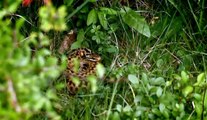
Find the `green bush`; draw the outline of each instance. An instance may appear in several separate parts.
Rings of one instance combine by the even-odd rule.
[[[198,119],[205,120],[207,115],[206,78],[206,32],[206,24],[207,20],[204,16],[206,12],[206,0],[194,1],[186,1],[166,0],[162,1],[156,0],[143,0],[139,1],[119,0],[114,1],[94,0],[77,1],[73,0],[63,0],[57,1],[52,4],[40,6],[36,0],[27,8],[21,7],[21,0],[16,1],[9,0],[0,2],[0,72],[0,119],[71,119],[75,120],[84,119],[130,120],[155,119],[174,119],[178,120],[187,119]],[[106,68],[106,74],[102,81],[96,81],[97,77],[91,76],[88,78],[91,88],[90,92],[82,90],[76,96],[70,96],[65,88],[65,79],[59,78],[66,66],[66,59],[56,52],[64,37],[64,32],[67,32],[74,28],[77,29],[77,40],[71,45],[71,49],[75,49],[81,47],[87,47],[101,55],[104,64]],[[104,71],[103,66],[99,66],[98,71],[99,77],[103,77]]]
[[[11,21],[13,14],[17,9],[19,7],[20,1],[4,1],[1,7],[0,14],[0,28],[1,26],[0,35],[0,49],[1,53],[0,58],[0,116],[1,119],[25,119],[29,118],[35,114],[44,113],[48,118],[55,119],[60,119],[60,117],[55,110],[59,104],[57,102],[58,98],[56,94],[56,88],[51,87],[52,83],[60,74],[60,72],[64,70],[65,66],[64,64],[58,64],[58,60],[56,57],[52,56],[51,52],[48,48],[50,41],[47,36],[42,33],[41,31],[37,32],[32,32],[26,39],[21,33],[21,28],[25,22],[23,18],[17,18],[15,22]],[[50,15],[46,17],[41,14],[46,8],[41,8],[40,12],[40,16],[41,20],[42,30],[46,30],[45,25],[47,22],[47,25],[54,24],[59,24],[56,26],[48,29],[60,30],[64,28],[61,25],[65,26],[63,18],[56,18],[57,20],[48,21],[49,17],[52,17],[56,11],[52,6],[47,6],[53,9],[47,14]],[[61,13],[61,17],[64,12],[64,8],[57,9],[57,14]]]

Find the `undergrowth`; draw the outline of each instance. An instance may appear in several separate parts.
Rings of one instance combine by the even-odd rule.
[[[189,119],[198,119],[205,120],[207,116],[206,77],[206,54],[207,20],[205,17],[206,11],[206,0],[197,1],[155,0],[143,0],[139,1],[117,0],[112,1],[108,0],[87,0],[83,1],[65,0],[55,1],[51,4],[44,5],[39,1],[35,1],[27,7],[21,7],[21,0],[15,1],[8,1],[0,2],[0,25],[2,29],[0,31],[1,44],[0,71],[0,118],[5,119],[68,119],[77,120],[84,119],[88,120],[95,119],[113,120],[163,119],[174,119],[178,120]],[[100,55],[102,59],[102,63],[105,67],[106,71],[105,75],[103,79],[98,79],[97,90],[95,93],[82,89],[74,96],[70,96],[65,86],[66,80],[61,76],[66,66],[66,61],[64,53],[57,53],[65,34],[73,29],[77,29],[77,40],[72,44],[72,48],[68,50],[84,47],[89,48]]]

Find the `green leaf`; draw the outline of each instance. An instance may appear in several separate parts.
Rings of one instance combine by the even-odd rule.
[[[47,5],[49,6],[44,6],[40,8],[39,12],[40,22],[41,24],[40,25],[41,29],[47,32],[50,30],[58,30],[56,31],[66,30],[67,27],[65,23],[65,18],[67,14],[66,12],[66,8],[65,6],[61,6],[57,9],[53,6],[51,5]]]
[[[129,11],[125,12],[126,13],[122,15],[123,20],[129,27],[133,28],[139,32],[140,33],[146,36],[146,37],[150,37],[151,35],[149,27],[147,23],[144,18],[145,17],[140,16],[139,14],[134,11],[130,9]]]
[[[159,109],[161,113],[163,113],[165,109],[165,105],[162,103],[159,104]]]
[[[142,101],[143,97],[144,96],[138,95],[134,98],[134,103],[137,103]]]
[[[160,68],[164,65],[164,63],[163,59],[158,59],[158,61],[156,63],[157,67]]]
[[[81,42],[78,41],[74,42],[71,46],[71,50],[76,49],[81,47]]]
[[[110,45],[106,48],[105,49],[106,51],[110,53],[116,53],[117,52],[117,48],[115,46],[111,45]]]
[[[193,96],[197,101],[201,101],[202,99],[202,98],[201,94],[195,93],[194,92]]]
[[[90,0],[90,2],[96,2],[98,0]]]
[[[197,77],[197,82],[193,85],[198,86],[200,86],[203,82],[204,84],[205,78],[205,73],[200,73]]]
[[[85,33],[83,29],[82,29],[78,32],[77,39],[71,46],[72,51],[74,49],[80,48],[83,41],[84,41]]]
[[[91,25],[93,23],[94,25],[97,21],[97,15],[95,9],[92,9],[89,13],[87,19],[87,26]]]
[[[105,7],[101,7],[100,10],[101,11],[105,13],[105,14],[112,15],[116,15],[117,13],[117,11],[113,10],[115,9]]]
[[[38,54],[44,56],[50,55],[51,53],[51,51],[47,49],[42,49],[38,51]]]
[[[165,85],[165,81],[163,77],[159,77],[155,79],[151,78],[153,79],[150,79],[150,84],[153,85]]]
[[[26,57],[22,57],[19,61],[17,59],[18,66],[25,66],[29,64],[29,61],[30,59]]]
[[[131,106],[128,105],[123,108],[123,112],[128,112],[132,111],[132,110]]]
[[[73,83],[77,86],[79,86],[81,82],[80,81],[78,77],[72,77],[71,79]]]
[[[106,14],[102,12],[98,12],[98,16],[100,23],[104,29],[108,29],[107,21],[106,18]]]
[[[45,65],[45,61],[44,57],[39,55],[38,57],[37,55],[37,63],[39,67],[43,67]]]
[[[148,77],[146,73],[142,73],[142,81],[144,84],[148,84],[148,81],[149,83]]]
[[[191,93],[193,92],[193,87],[189,85],[185,87],[182,91],[183,95],[186,97]]]
[[[156,94],[159,98],[162,94],[163,89],[160,87],[158,87],[156,93]]]
[[[13,3],[8,7],[8,11],[9,13],[13,13],[18,9],[20,2],[20,1],[18,1]]]
[[[168,87],[172,85],[172,81],[167,81],[166,83],[166,87]]]
[[[16,23],[16,29],[18,29],[18,30],[22,27],[24,23],[24,19],[22,18],[21,18],[17,20]]]
[[[110,120],[121,120],[120,116],[118,112],[114,112],[112,115]]]
[[[166,109],[164,112],[163,110],[163,114],[165,118],[169,118],[169,114]]]
[[[82,29],[80,30],[79,31],[77,37],[77,41],[83,42],[82,41],[84,40],[85,34],[84,30]]]
[[[56,92],[51,89],[50,89],[46,92],[46,96],[50,99],[57,99],[58,98],[55,93]]]
[[[47,61],[46,64],[48,66],[53,66],[57,64],[58,62],[57,58],[51,57],[52,56],[48,57],[46,61]]]
[[[173,75],[174,79],[175,79],[180,81],[181,79],[180,75],[176,74]]]
[[[91,88],[92,93],[95,93],[96,92],[98,88],[97,87],[97,80],[95,76],[91,75],[87,77],[88,82],[89,81]]]
[[[67,0],[63,2],[65,3],[64,4],[68,6],[71,6],[74,1],[75,0]]]
[[[110,24],[110,31],[107,32],[110,33],[110,34],[116,32],[116,30],[120,29],[119,28],[119,24],[115,23],[111,23],[113,24]]]
[[[161,115],[160,109],[159,111],[158,109],[154,107],[153,109],[152,107],[152,113],[153,113],[158,116],[162,116]],[[161,105],[161,107],[162,107],[162,106]]]
[[[35,104],[34,109],[35,110],[37,111],[41,109],[45,103],[45,98],[38,95],[36,95],[35,98],[33,98],[31,99],[35,99],[39,101]]]
[[[0,13],[0,19],[2,19],[7,13],[7,11],[5,10],[1,10]]]
[[[103,77],[105,73],[105,69],[103,65],[99,63],[96,67],[97,71],[97,75],[99,78],[103,78]]]
[[[202,104],[199,100],[199,102],[195,102],[195,110],[197,114],[198,118],[199,116],[199,119],[202,113],[203,107],[202,109]]]
[[[189,81],[189,75],[184,71],[182,71],[181,74],[181,83],[185,84],[186,83]]]
[[[122,106],[119,104],[116,105],[116,110],[119,112],[123,111],[122,110]]]
[[[178,104],[177,102],[175,105],[176,109],[178,109],[180,111],[184,111],[184,104],[182,103]]]
[[[128,75],[128,80],[133,84],[135,84],[133,85],[139,84],[138,78],[135,76],[137,75],[131,74]]]

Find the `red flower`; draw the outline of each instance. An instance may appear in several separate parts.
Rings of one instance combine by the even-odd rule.
[[[23,8],[24,7],[28,7],[32,2],[34,0],[23,0],[22,3]],[[51,3],[51,0],[38,0],[35,2],[41,3],[45,5],[47,5]]]
[[[22,6],[25,7],[29,6],[33,0],[23,0],[22,2]]]

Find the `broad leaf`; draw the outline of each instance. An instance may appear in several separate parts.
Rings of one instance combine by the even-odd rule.
[[[162,102],[161,104],[160,102],[159,107],[160,112],[164,112],[165,108],[165,106]]]
[[[150,79],[150,84],[153,85],[165,85],[165,81],[163,77],[157,77],[159,78],[154,78]]]
[[[96,73],[99,78],[103,78],[105,73],[105,69],[103,65],[99,63],[96,67],[97,70]]]
[[[102,12],[98,12],[98,16],[100,23],[104,29],[108,29],[107,21],[106,18],[106,14]]]
[[[89,13],[87,19],[87,26],[91,25],[92,23],[96,23],[97,21],[97,15],[95,9],[92,9]]]
[[[163,89],[160,87],[159,86],[156,92],[156,95],[159,97],[162,95]]]
[[[200,73],[197,77],[197,82],[193,85],[198,86],[199,86],[203,84],[205,80],[205,73]]]
[[[75,49],[80,48],[85,36],[84,37],[85,34],[83,30],[84,29],[81,29],[78,34],[77,37],[77,41],[76,41],[71,45],[71,49]]]
[[[91,90],[94,94],[96,92],[98,88],[97,87],[97,78],[95,76],[91,75],[87,77],[88,82],[90,83]]]
[[[139,32],[140,33],[146,36],[146,37],[150,37],[151,35],[149,27],[147,23],[144,18],[145,17],[140,16],[139,14],[134,11],[130,9],[131,10],[129,10],[122,15],[123,20],[129,27],[133,28]]]
[[[117,13],[117,11],[113,10],[115,9],[105,7],[101,7],[100,10],[106,14],[109,15],[116,15]]]
[[[137,79],[136,75],[130,74],[128,75],[128,79],[132,84],[136,85],[134,84],[139,84],[138,77]]]
[[[189,80],[189,75],[184,71],[182,71],[181,74],[181,82],[184,84],[188,82]]]
[[[163,59],[158,59],[156,63],[157,67],[160,68],[164,65],[164,63]]]
[[[193,92],[193,87],[189,85],[185,87],[182,91],[183,95],[186,97],[191,93]]]

